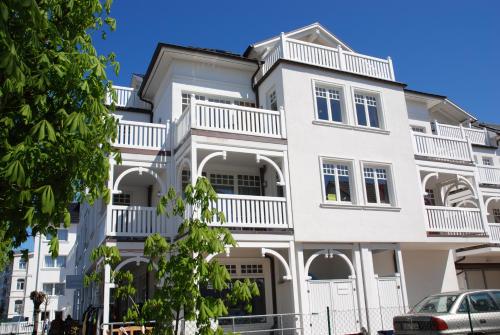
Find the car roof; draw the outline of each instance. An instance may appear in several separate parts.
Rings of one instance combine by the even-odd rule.
[[[459,295],[469,293],[489,292],[500,292],[500,289],[464,289],[466,290],[461,290],[446,292],[439,293],[431,295],[432,296],[438,296],[455,295]]]

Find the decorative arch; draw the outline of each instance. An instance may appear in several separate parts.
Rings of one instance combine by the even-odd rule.
[[[278,259],[279,261],[283,266],[285,270],[285,275],[283,276],[283,280],[292,280],[292,276],[291,273],[290,268],[287,262],[281,254],[274,250],[265,248],[261,248],[261,253],[263,258],[266,255],[271,255]]]
[[[162,194],[166,193],[166,187],[165,183],[164,183],[156,172],[150,169],[143,167],[134,167],[126,170],[121,173],[117,178],[114,184],[113,191],[115,193],[119,193],[119,185],[122,179],[127,175],[133,172],[139,172],[140,176],[143,172],[150,174],[158,183],[160,185]]]
[[[434,177],[438,178],[439,177],[439,173],[437,172],[433,172],[424,176],[423,180],[422,181],[422,191],[425,192],[427,183],[430,179]]]
[[[218,255],[221,253],[214,253],[206,256],[205,259],[208,263],[209,262]],[[230,247],[226,245],[225,250],[226,257],[229,257],[230,255]]]
[[[259,163],[260,163],[261,160],[265,161],[271,165],[276,171],[277,172],[279,177],[279,181],[276,183],[280,186],[285,186],[285,180],[282,172],[278,165],[272,160],[269,158],[265,156],[258,154],[256,154],[256,162]]]
[[[225,161],[227,156],[227,155],[226,151],[221,151],[219,152],[214,152],[208,155],[203,159],[199,165],[198,170],[198,177],[202,176],[202,172],[204,167],[209,160],[215,157],[221,156]]]
[[[447,206],[449,206],[448,199],[450,194],[453,190],[454,186],[455,187],[463,186],[471,191],[473,196],[471,197],[474,199],[478,199],[477,194],[474,188],[470,182],[463,177],[459,176],[457,177],[461,177],[457,182],[451,185],[446,189],[443,187],[441,190],[441,194],[443,198],[443,203]]]
[[[488,197],[485,201],[485,208],[487,209],[490,202],[493,201],[500,201],[500,197],[496,196],[490,196],[492,197]]]
[[[356,274],[352,263],[348,257],[344,254],[336,250],[334,250],[325,249],[317,252],[310,256],[305,265],[305,268],[306,280],[311,280],[311,277],[307,274],[309,273],[309,269],[314,259],[321,255],[325,255],[328,257],[333,257],[334,255],[338,256],[344,260],[347,264],[351,273],[350,278],[354,279],[355,277],[356,279]]]
[[[470,204],[474,206],[476,208],[478,208],[478,204],[472,200],[468,199],[464,200],[463,200],[457,203],[456,207],[461,207],[466,204]]]
[[[121,262],[114,270],[114,271],[118,271],[124,267],[126,265],[130,263],[136,262],[137,266],[140,263],[144,263],[149,264],[149,259],[146,258],[141,256],[136,256],[127,259]],[[157,283],[156,287],[161,287],[164,283],[164,278],[162,278],[159,283]],[[158,265],[153,262],[152,264],[155,270],[158,270]]]
[[[191,171],[191,161],[189,158],[185,157],[184,157],[177,166],[177,180],[177,185],[180,190],[182,187],[182,172],[185,168],[190,171]]]

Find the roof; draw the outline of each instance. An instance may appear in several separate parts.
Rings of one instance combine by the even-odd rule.
[[[478,121],[474,124],[477,125],[477,126],[486,128],[494,132],[499,133],[500,133],[500,124],[487,123]]]
[[[447,99],[447,97],[442,95],[431,93],[405,88],[404,91],[408,93],[420,95],[422,95],[434,98],[443,99]]]

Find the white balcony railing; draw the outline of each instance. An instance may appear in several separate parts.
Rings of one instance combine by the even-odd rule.
[[[490,241],[493,243],[500,243],[500,224],[491,223],[489,224],[490,236]]]
[[[129,87],[117,86],[113,86],[117,96],[117,100],[115,104],[116,107],[127,108],[132,108],[150,110],[151,108],[149,104],[144,101],[140,99],[135,89]],[[106,101],[106,104],[110,105],[112,103],[112,99],[111,94],[108,94]]]
[[[251,135],[275,138],[285,138],[286,136],[284,113],[283,109],[276,111],[247,107],[202,101],[193,101],[175,123],[176,127],[176,131],[175,135],[176,145],[180,144],[191,128],[198,129],[247,135]]]
[[[479,182],[482,184],[500,185],[500,168],[498,167],[489,166],[485,165],[478,165],[479,177]]]
[[[430,232],[434,232],[454,234],[484,234],[485,232],[480,209],[472,208],[449,207],[437,206],[426,206],[428,225],[427,230]]]
[[[413,133],[415,155],[442,160],[448,160],[464,162],[473,162],[473,157],[472,150],[470,144],[467,140],[457,139],[439,136],[416,133]]]
[[[386,59],[377,58],[344,50],[340,47],[334,48],[306,42],[286,37],[282,35],[279,41],[276,45],[263,59],[264,63],[259,74],[255,77],[255,82],[262,78],[279,59],[286,59],[317,66],[345,71],[382,79],[394,81],[395,79],[392,62],[390,58]]]
[[[168,226],[166,216],[157,214],[155,207],[131,206],[125,206],[111,205],[111,216],[107,221],[108,223],[107,236],[119,236],[142,237],[147,236],[154,233],[158,233],[166,236],[171,233]]]
[[[485,128],[481,129],[465,127],[461,126],[463,125],[456,126],[438,123],[437,121],[434,121],[435,129],[437,135],[440,136],[447,137],[455,139],[460,139],[464,140],[468,138],[471,143],[481,145],[488,145],[489,143],[487,130]]]
[[[122,147],[137,148],[144,149],[163,150],[168,147],[168,129],[167,125],[132,121],[124,121],[120,120],[118,126],[118,133],[115,142],[115,146]]]
[[[217,201],[214,207],[223,212],[225,216],[226,222],[223,226],[234,227],[261,228],[289,228],[286,199],[282,197],[248,196],[249,195],[233,195],[219,194]]]

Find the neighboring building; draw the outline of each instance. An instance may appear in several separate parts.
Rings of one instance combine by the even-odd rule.
[[[11,285],[12,273],[13,263],[11,262],[6,265],[4,269],[0,273],[0,321],[7,319],[8,308],[9,300],[8,301],[10,290]]]
[[[29,314],[31,301],[29,297],[30,293],[32,290],[32,280],[34,264],[34,254],[29,252],[27,260],[23,259],[22,254],[15,254],[11,263],[5,271],[2,277],[3,277],[4,286],[2,288],[2,294],[5,298],[5,304],[1,306],[4,308],[4,314],[2,314],[2,319],[22,318],[27,320],[32,319],[32,313],[33,309],[31,307],[31,314]]]
[[[253,314],[299,313],[304,314],[332,312],[337,333],[352,333],[364,328],[372,332],[392,328],[392,316],[403,312],[430,293],[459,289],[455,260],[462,261],[461,250],[472,250],[491,262],[499,263],[500,225],[496,223],[496,212],[500,210],[500,164],[496,133],[490,128],[471,126],[476,119],[444,96],[410,90],[395,79],[392,61],[359,54],[317,23],[251,45],[242,56],[218,50],[158,44],[145,76],[133,75],[131,87],[117,87],[118,137],[115,144],[122,154],[122,165],[111,162],[109,186],[113,193],[112,204],[82,205],[78,230],[77,268],[79,273],[89,273],[94,268],[89,259],[90,251],[101,244],[118,246],[124,259],[117,268],[133,271],[138,289],[135,301],[140,303],[153,294],[157,283],[147,268],[142,250],[144,238],[156,231],[171,239],[176,236],[178,220],[156,216],[155,205],[170,185],[179,190],[202,174],[209,179],[219,196],[217,207],[223,212],[239,246],[216,258],[228,268],[234,278],[250,278],[257,282],[262,295],[253,302]],[[78,292],[82,311],[89,305],[104,306],[103,320],[121,320],[128,305],[114,300],[111,293],[113,284],[109,279],[101,285],[95,285]],[[269,318],[259,318],[247,326],[252,329],[270,329]],[[500,281],[494,280],[487,286],[500,288]],[[107,265],[104,278],[110,278],[110,269]],[[238,316],[245,311],[231,311]]]

